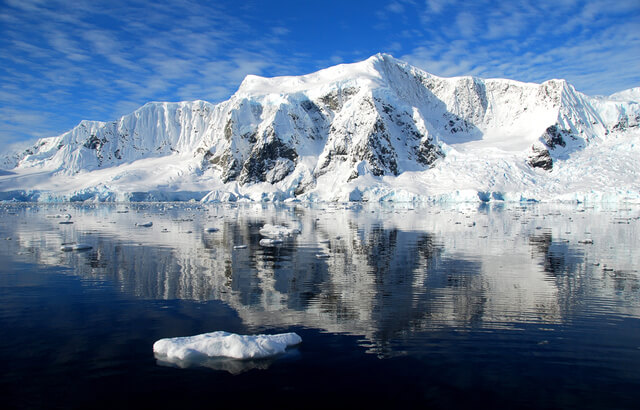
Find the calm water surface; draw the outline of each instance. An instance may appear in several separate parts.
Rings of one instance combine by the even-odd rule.
[[[0,386],[3,408],[173,407],[235,405],[292,406],[352,404],[359,407],[414,405],[425,408],[492,407],[503,408],[637,408],[640,387],[640,207],[607,207],[526,205],[427,207],[335,204],[310,206],[165,204],[49,205],[20,204],[0,206]],[[218,330],[247,334],[296,331],[304,342],[281,357],[259,361],[218,361],[169,365],[156,361],[151,346],[159,338],[193,335]],[[266,222],[299,229],[301,233],[276,247],[261,247],[259,230]],[[91,250],[63,252],[60,247],[72,243],[89,244]],[[71,214],[72,225],[57,216]],[[135,225],[153,221],[151,228]]]

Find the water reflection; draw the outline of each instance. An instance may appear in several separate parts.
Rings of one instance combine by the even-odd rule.
[[[203,355],[199,357],[192,357],[182,360],[175,358],[169,358],[155,354],[156,362],[160,366],[181,368],[183,369],[198,367],[205,367],[214,370],[219,370],[228,372],[235,375],[243,373],[254,369],[265,370],[269,368],[276,360],[291,360],[300,354],[294,349],[276,357],[261,359],[243,360],[221,357],[210,357]]]
[[[638,302],[640,254],[634,249],[640,225],[639,209],[598,209],[569,206],[473,206],[413,208],[409,206],[356,205],[280,206],[261,204],[204,206],[197,204],[70,205],[40,206],[19,204],[2,207],[3,254],[22,261],[69,266],[83,278],[115,281],[124,293],[147,299],[221,300],[233,308],[248,327],[258,331],[272,327],[302,326],[361,336],[375,354],[391,354],[390,340],[428,329],[447,328],[515,328],[523,324],[560,324],[593,301],[596,309],[640,318]],[[276,246],[260,246],[260,229],[266,222],[299,229],[301,233]],[[89,243],[93,248],[86,252],[60,252],[62,243]],[[63,213],[72,215],[73,224],[59,224],[60,219],[51,217]],[[154,222],[150,228],[135,225],[146,221]]]

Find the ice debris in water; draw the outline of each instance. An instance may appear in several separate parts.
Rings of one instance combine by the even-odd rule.
[[[301,232],[297,229],[293,228],[288,228],[284,226],[280,225],[265,224],[260,230],[259,233],[263,236],[271,238],[287,237],[292,236],[295,234],[299,234]]]
[[[64,251],[85,250],[91,249],[92,247],[91,245],[78,243],[80,244],[65,244],[61,246],[61,250]]]
[[[220,331],[185,337],[166,338],[156,341],[153,346],[153,350],[158,358],[166,360],[178,360],[182,361],[200,357],[222,357],[243,360],[268,358],[285,352],[287,347],[296,345],[302,342],[301,337],[295,333],[287,333],[271,335],[241,335]]]
[[[153,224],[153,222],[149,221],[150,222],[142,223],[136,223],[135,226],[142,227],[151,227]]]
[[[260,245],[264,247],[271,247],[275,246],[280,245],[283,243],[283,239],[271,238],[264,238],[266,239],[261,239],[259,242]]]
[[[54,214],[46,215],[47,218],[54,219],[63,218],[67,219],[71,219],[72,217],[69,213],[63,215],[61,214]]]

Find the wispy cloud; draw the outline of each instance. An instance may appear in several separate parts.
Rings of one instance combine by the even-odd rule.
[[[496,3],[481,0],[472,2],[455,1],[427,1],[422,11],[425,40],[415,44],[402,58],[435,74],[446,76],[463,75],[475,75],[487,77],[503,77],[537,82],[552,78],[566,78],[582,91],[592,94],[607,94],[625,86],[630,87],[640,83],[640,4],[636,1],[611,2],[596,0],[592,1],[570,0]],[[433,25],[433,13],[453,24]]]
[[[426,3],[427,8],[426,6],[428,12],[435,13],[437,14],[441,12],[450,1],[446,0],[427,0]]]
[[[398,13],[398,14],[402,13],[406,10],[405,9],[402,3],[401,3],[397,1],[389,3],[386,7],[386,10],[392,13]]]
[[[0,108],[11,107],[17,111],[42,113],[28,121],[15,121],[6,116],[0,117],[0,126],[3,140],[22,139],[36,132],[62,132],[83,118],[107,120],[123,114],[133,106],[139,106],[150,100],[201,99],[216,101],[227,98],[247,74],[262,74],[265,69],[278,67],[280,58],[272,45],[289,35],[289,29],[281,25],[271,27],[265,35],[259,25],[253,25],[225,11],[223,7],[190,0],[177,0],[170,2],[152,2],[137,0],[92,1],[34,0],[6,0],[0,15],[0,77]],[[59,114],[66,107],[70,112]]]

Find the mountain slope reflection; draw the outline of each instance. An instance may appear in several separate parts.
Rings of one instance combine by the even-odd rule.
[[[164,299],[220,300],[232,307],[249,327],[256,331],[271,327],[304,326],[331,332],[359,335],[371,342],[373,352],[393,339],[436,328],[512,328],[524,324],[560,324],[577,309],[585,309],[576,296],[598,301],[601,308],[640,318],[640,309],[628,300],[637,300],[639,257],[633,246],[640,224],[637,210],[600,210],[569,207],[431,207],[414,210],[410,207],[373,205],[281,206],[261,204],[204,206],[197,204],[131,204],[125,213],[120,205],[66,206],[75,223],[65,226],[46,218],[47,206],[11,205],[1,209],[7,223],[2,234],[13,238],[5,243],[17,258],[44,264],[71,266],[80,277],[114,280],[124,292],[141,298]],[[260,246],[260,228],[267,223],[299,229],[301,233],[276,246]],[[82,242],[94,247],[84,254],[59,252],[61,243]],[[136,220],[153,221],[152,227],[141,229],[135,226]],[[613,223],[623,215],[628,224]],[[593,243],[583,243],[585,238],[593,238]]]

